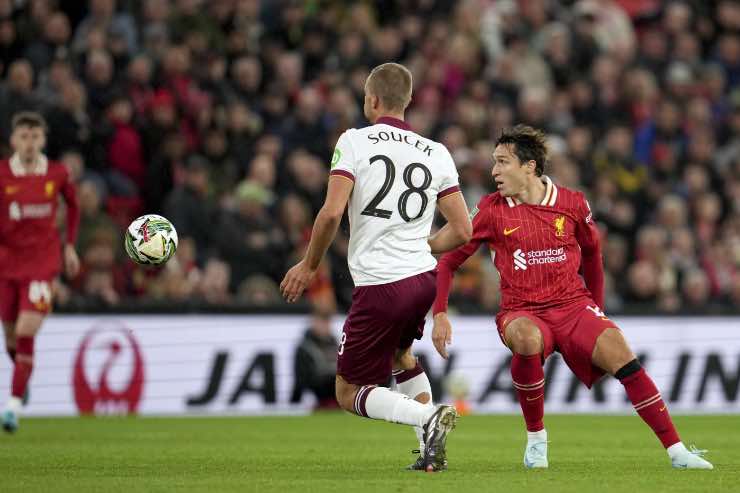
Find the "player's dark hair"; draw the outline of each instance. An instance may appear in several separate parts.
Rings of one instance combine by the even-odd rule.
[[[411,100],[412,88],[412,76],[409,70],[402,65],[395,63],[385,63],[374,68],[368,76],[366,84],[366,89],[372,94],[378,97],[381,103],[385,109],[393,111],[403,111],[407,107]]]
[[[535,172],[537,176],[542,176],[547,159],[548,151],[545,133],[530,126],[520,124],[508,129],[504,129],[495,146],[502,145],[512,145],[512,153],[518,157],[522,164],[531,161],[536,161]]]
[[[39,112],[23,111],[13,115],[12,120],[12,130],[25,126],[32,128],[40,128],[46,133],[48,126],[43,116]]]

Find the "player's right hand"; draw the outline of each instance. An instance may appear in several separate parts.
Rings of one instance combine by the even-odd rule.
[[[296,302],[304,291],[312,281],[316,274],[316,271],[309,268],[304,259],[287,272],[283,280],[280,285],[280,289],[281,293],[287,302],[291,303]]]
[[[434,316],[434,324],[433,328],[432,339],[434,346],[438,352],[444,359],[448,359],[448,355],[446,347],[452,343],[452,331],[450,322],[445,312],[440,312]]]

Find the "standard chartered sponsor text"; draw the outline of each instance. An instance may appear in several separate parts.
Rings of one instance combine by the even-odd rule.
[[[530,265],[554,263],[564,262],[567,258],[567,254],[565,253],[564,246],[559,248],[553,248],[526,252],[527,264]]]

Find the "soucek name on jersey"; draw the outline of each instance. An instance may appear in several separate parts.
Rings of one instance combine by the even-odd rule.
[[[0,161],[0,279],[31,279],[52,277],[61,271],[61,243],[56,222],[60,194],[66,202],[66,242],[74,244],[79,223],[79,210],[75,187],[71,182],[67,170],[62,164],[48,160],[42,155],[33,169],[26,170],[17,157],[13,155],[10,159]]]
[[[349,129],[341,135],[336,145],[331,165],[331,175],[344,177],[354,182],[348,208],[350,235],[348,254],[348,264],[356,286],[383,284],[392,282],[434,269],[436,264],[427,241],[431,231],[437,200],[459,191],[458,174],[450,153],[443,144],[424,138],[413,132],[404,121],[383,116],[373,125],[359,129]]]
[[[529,309],[533,310],[559,306],[588,297],[603,308],[603,270],[601,263],[599,232],[592,219],[590,208],[583,193],[554,185],[548,176],[543,176],[546,187],[545,195],[541,203],[534,205],[521,203],[512,197],[505,197],[498,192],[485,196],[471,213],[474,232],[471,242],[444,256],[440,259],[439,276],[451,278],[452,273],[484,243],[488,246],[501,279],[501,310]],[[435,313],[446,310],[446,291],[442,301],[435,302]],[[449,283],[445,284],[443,279],[443,290],[449,290]]]

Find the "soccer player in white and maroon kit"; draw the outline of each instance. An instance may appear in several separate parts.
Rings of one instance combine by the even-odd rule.
[[[412,468],[434,471],[446,468],[445,441],[456,420],[456,410],[451,406],[432,406],[430,381],[411,353],[412,341],[422,337],[425,316],[431,307],[436,291],[435,271],[436,261],[432,254],[451,250],[469,240],[472,229],[465,204],[459,189],[457,172],[449,152],[443,145],[415,134],[403,120],[405,110],[411,99],[411,73],[401,65],[390,63],[377,66],[368,77],[365,88],[365,116],[374,124],[366,128],[346,130],[338,140],[332,160],[326,201],[316,219],[306,257],[287,273],[280,288],[288,301],[295,301],[310,282],[327,248],[333,239],[345,208],[349,202],[350,237],[348,263],[355,284],[352,305],[345,323],[338,352],[336,387],[337,400],[342,408],[361,416],[414,426],[424,451]],[[429,238],[436,207],[449,222],[443,233]],[[382,387],[394,375],[398,391]]]
[[[599,235],[583,193],[556,186],[543,172],[547,151],[544,134],[530,127],[520,125],[502,134],[493,153],[494,165],[492,172],[499,191],[485,196],[473,212],[473,241],[440,258],[438,274],[438,292],[433,309],[435,322],[433,340],[438,352],[446,358],[446,346],[450,341],[451,329],[446,313],[448,295],[454,271],[483,244],[488,245],[501,278],[501,310],[495,318],[500,338],[512,352],[511,374],[525,420],[528,438],[523,463],[529,468],[547,468],[547,434],[543,424],[544,408],[544,361],[554,351],[558,351],[575,375],[589,388],[606,373],[619,379],[638,414],[651,428],[668,452],[674,467],[711,469],[712,465],[701,457],[701,451],[688,451],[680,440],[660,393],[629,347],[620,330],[603,312],[603,274]],[[583,278],[578,273],[582,266]]]
[[[17,429],[21,403],[31,375],[34,359],[34,339],[52,306],[52,282],[61,270],[62,253],[67,274],[74,277],[79,269],[79,261],[74,247],[79,221],[79,211],[75,188],[64,165],[49,160],[41,153],[45,143],[46,124],[38,113],[22,112],[13,117],[11,144],[15,154],[9,159],[0,161],[0,315],[4,329],[6,349],[14,365],[10,398],[2,416],[3,428],[10,433]],[[62,248],[56,224],[57,210],[61,194],[67,205],[66,240]]]

